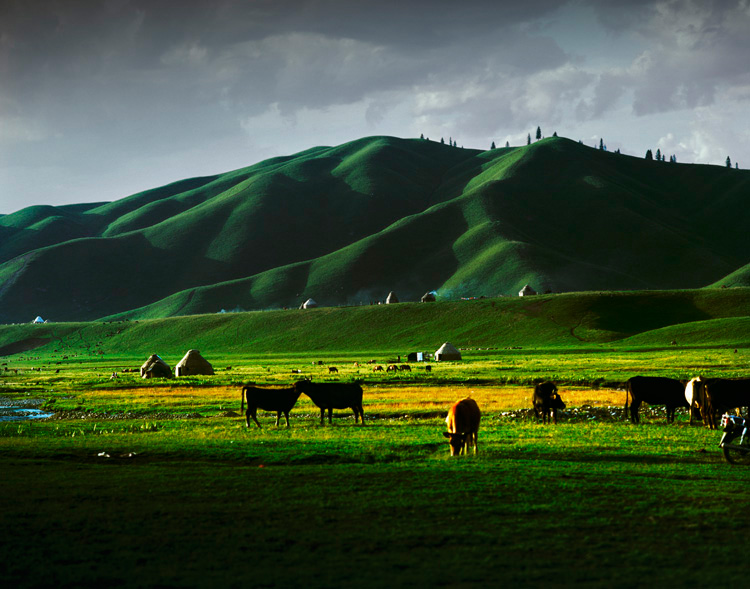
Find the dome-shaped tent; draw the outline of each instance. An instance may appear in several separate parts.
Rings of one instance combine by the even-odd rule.
[[[462,359],[461,354],[458,349],[453,346],[450,342],[446,342],[435,352],[434,357],[436,361],[457,361]]]
[[[314,299],[310,298],[309,297],[300,307],[300,309],[305,309],[314,308],[318,306],[316,301]]]
[[[211,364],[202,356],[198,350],[189,350],[175,367],[175,377],[194,375],[215,375],[214,370]]]
[[[171,369],[157,354],[152,354],[144,364],[140,367],[140,373],[142,378],[172,378],[172,373]]]

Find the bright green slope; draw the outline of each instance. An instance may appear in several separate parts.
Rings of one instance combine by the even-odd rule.
[[[461,347],[582,347],[615,342],[628,346],[668,347],[674,339],[682,346],[750,346],[750,288],[618,293],[578,293],[464,301],[313,309],[201,315],[152,320],[0,326],[0,356],[32,350],[37,354],[59,352],[103,352],[108,355],[181,354],[188,348],[211,350],[212,354],[247,354],[419,350],[432,351],[445,340]]]
[[[434,288],[442,299],[515,294],[527,282],[540,292],[696,288],[727,283],[746,285],[749,172],[710,166],[657,163],[595,150],[563,138],[550,138],[528,146],[481,152],[454,148],[428,141],[374,136],[331,148],[321,147],[213,177],[186,180],[107,204],[72,207],[30,207],[0,220],[0,322],[27,321],[39,314],[54,320],[92,319],[129,312],[128,317],[155,317],[216,312],[223,308],[263,309],[295,307],[310,296],[325,306],[383,300],[391,289],[403,300],[414,300]]]

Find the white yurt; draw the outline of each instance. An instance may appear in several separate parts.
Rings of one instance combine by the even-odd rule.
[[[449,342],[445,342],[434,354],[434,359],[437,361],[458,361],[462,359],[460,351],[456,348]]]

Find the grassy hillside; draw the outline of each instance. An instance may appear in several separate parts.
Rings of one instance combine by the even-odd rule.
[[[744,204],[750,192],[750,173],[721,167],[660,163],[598,151],[562,138],[549,138],[528,146],[484,151],[459,149],[427,141],[374,136],[331,148],[320,147],[218,176],[189,179],[106,204],[71,207],[31,207],[0,219],[0,322],[27,321],[38,315],[55,320],[88,320],[125,313],[133,319],[216,312],[223,308],[261,309],[295,307],[310,296],[326,306],[383,300],[391,289],[403,300],[417,300],[423,293],[436,289],[441,299],[514,294],[527,282],[540,292],[695,288],[721,284],[730,276],[733,284],[746,285],[746,233],[750,212]]]
[[[0,355],[27,352],[38,354],[63,354],[144,356],[154,352],[181,356],[187,348],[196,348],[216,354],[269,354],[362,351],[433,351],[447,340],[461,347],[479,348],[528,347],[580,347],[616,342],[626,346],[669,347],[674,340],[680,346],[724,345],[750,347],[750,288],[729,289],[617,293],[576,293],[530,297],[352,307],[200,315],[150,320],[118,320],[106,322],[0,326]]]

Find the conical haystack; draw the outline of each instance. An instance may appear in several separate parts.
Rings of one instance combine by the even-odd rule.
[[[172,378],[172,373],[171,369],[157,354],[152,354],[144,364],[140,367],[140,373],[142,378]]]
[[[215,375],[214,370],[211,364],[206,360],[202,356],[198,350],[189,350],[175,367],[175,377],[198,375]]]

